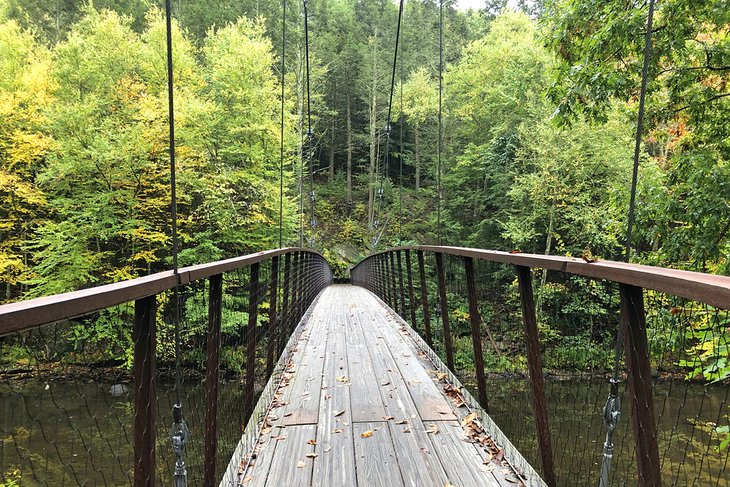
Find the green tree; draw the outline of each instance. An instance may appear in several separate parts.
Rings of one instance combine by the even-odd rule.
[[[49,52],[36,44],[31,34],[21,30],[17,23],[13,20],[0,24],[0,240],[0,279],[5,285],[1,299],[12,299],[22,292],[22,281],[32,265],[32,257],[24,247],[43,214],[46,203],[46,195],[36,186],[36,176],[44,168],[46,156],[53,146],[53,139],[44,131],[47,120],[44,112],[53,101],[52,95],[53,85],[49,74],[50,62]]]

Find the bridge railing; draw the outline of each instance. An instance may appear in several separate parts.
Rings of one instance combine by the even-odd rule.
[[[173,403],[180,401],[191,436],[184,455],[191,485],[217,485],[254,409],[255,399],[268,381],[275,381],[287,359],[286,346],[294,329],[319,292],[332,281],[332,271],[321,254],[302,248],[286,248],[180,269],[177,275],[170,271],[118,283],[0,306],[0,466],[0,485],[71,484],[115,485],[129,483],[139,486],[171,482],[175,460],[169,441]],[[178,325],[180,368],[176,368],[175,321]],[[181,388],[174,387],[179,376]]]
[[[452,247],[418,246],[391,249],[369,256],[351,270],[352,282],[374,292],[404,318],[474,393],[479,402],[527,459],[539,466],[548,485],[598,485],[606,430],[602,411],[609,393],[614,360],[615,334],[620,330],[619,378],[618,395],[623,401],[622,417],[615,430],[610,484],[652,485],[727,485],[729,404],[730,380],[730,277],[624,263]],[[560,328],[575,330],[574,336],[560,336]],[[563,339],[563,348],[551,348],[551,342]]]

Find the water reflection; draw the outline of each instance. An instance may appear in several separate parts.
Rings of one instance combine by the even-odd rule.
[[[132,480],[133,444],[131,391],[116,397],[111,394],[111,385],[80,381],[58,381],[47,383],[36,380],[0,383],[0,484],[11,485],[14,478],[21,485],[130,485]],[[655,405],[659,423],[659,442],[664,485],[728,486],[728,450],[719,453],[714,423],[728,424],[728,387],[711,387],[675,381],[658,383],[655,388]],[[607,380],[548,380],[546,384],[558,482],[565,486],[595,486],[597,481],[605,432],[601,420],[601,409],[608,393]],[[529,384],[523,379],[489,381],[491,414],[497,423],[529,461],[539,469]],[[222,383],[219,404],[219,440],[218,473],[222,473],[240,436],[242,387],[238,382]],[[204,405],[204,387],[198,383],[186,383],[183,403],[185,416],[193,435],[186,454],[190,485],[202,484],[202,456]],[[167,440],[174,394],[172,384],[160,383],[158,387],[157,475],[160,485],[170,484],[174,459]],[[628,402],[623,400],[622,419],[615,435],[616,445],[612,485],[636,485],[636,471]]]

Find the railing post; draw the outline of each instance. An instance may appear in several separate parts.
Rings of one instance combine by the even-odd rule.
[[[399,313],[403,319],[406,319],[406,308],[404,288],[403,278],[402,259],[400,249],[396,253],[399,294],[400,304]]]
[[[247,345],[245,382],[243,415],[243,427],[245,428],[252,414],[254,405],[254,388],[256,348],[256,332],[258,313],[259,283],[259,263],[257,262],[250,265],[249,303],[248,310],[248,324],[246,330]]]
[[[379,285],[381,289],[381,293],[380,297],[386,302],[388,301],[388,293],[387,280],[385,272],[385,268],[384,263],[385,257],[384,253],[377,256],[378,262],[378,270],[379,278],[378,276]]]
[[[134,355],[133,370],[135,390],[134,395],[135,412],[134,423],[134,487],[154,487],[156,478],[155,446],[156,438],[156,325],[155,321],[156,311],[156,295],[135,300],[135,312],[133,336],[134,346]]]
[[[409,299],[409,308],[410,314],[411,324],[414,328],[417,326],[416,321],[416,306],[414,296],[414,292],[412,276],[411,257],[410,250],[406,250],[405,253],[407,274],[407,278]]]
[[[481,334],[481,317],[478,309],[473,258],[469,257],[463,257],[464,263],[467,289],[467,293],[473,348],[474,352],[479,403],[488,413],[488,402],[486,390],[486,379],[484,367]]]
[[[448,313],[448,305],[446,292],[445,273],[443,262],[443,255],[437,251],[435,254],[438,280],[439,306],[442,322],[447,363],[447,367],[452,371],[454,370],[453,352],[452,341],[450,330],[450,325]]]
[[[291,304],[292,312],[290,316],[289,330],[289,334],[291,334],[295,328],[299,320],[300,296],[300,288],[299,284],[300,274],[300,252],[294,252],[292,274],[292,300]]]
[[[631,403],[632,421],[635,440],[639,483],[639,487],[660,487],[661,483],[656,424],[655,420],[652,391],[652,380],[648,348],[642,288],[625,284],[619,284],[621,307],[621,324],[623,329],[628,379],[629,399]]]
[[[279,348],[278,355],[282,354],[287,343],[287,337],[288,323],[290,312],[289,308],[290,296],[289,296],[291,285],[290,287],[291,271],[291,253],[286,253],[284,260],[283,289],[282,294],[282,300],[281,315],[279,323]]]
[[[399,306],[398,293],[396,281],[395,258],[394,252],[388,252],[388,259],[390,274],[390,281],[392,293],[391,292],[392,298],[391,306],[398,314]]]
[[[549,427],[547,406],[537,324],[532,285],[531,271],[529,267],[521,266],[516,266],[523,318],[525,325],[528,362],[533,399],[533,408],[535,416],[537,436],[543,470],[543,477],[548,486],[553,487],[557,485],[554,469],[552,445]]]
[[[206,382],[206,401],[204,439],[204,487],[211,487],[215,485],[217,446],[217,414],[220,362],[220,344],[221,336],[220,332],[222,311],[222,274],[209,277],[207,347]]]
[[[274,256],[271,261],[270,293],[269,312],[269,316],[267,360],[267,377],[272,374],[274,365],[275,343],[277,312],[278,291],[279,283],[279,256]]]
[[[423,313],[425,336],[426,341],[429,347],[433,348],[432,334],[431,330],[430,313],[428,298],[428,291],[425,274],[425,267],[423,251],[419,250],[417,252],[417,256],[419,271],[419,275],[421,295],[421,300]]]

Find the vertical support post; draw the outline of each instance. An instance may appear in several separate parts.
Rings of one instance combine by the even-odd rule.
[[[135,390],[134,395],[135,412],[134,425],[134,487],[154,487],[156,478],[155,444],[156,438],[156,327],[155,319],[156,313],[156,295],[135,300],[135,314],[133,335],[134,347],[134,357],[133,370]]]
[[[292,280],[292,298],[291,307],[292,311],[290,315],[289,334],[291,334],[299,321],[300,293],[299,281],[300,269],[300,252],[295,252],[293,257]]]
[[[464,262],[470,322],[471,326],[472,341],[475,359],[475,363],[479,403],[488,413],[488,402],[486,388],[486,378],[483,359],[483,353],[480,328],[481,326],[481,317],[479,313],[475,281],[475,275],[473,258],[469,257],[463,257]]]
[[[267,376],[271,376],[274,367],[276,334],[277,309],[277,305],[279,289],[279,256],[274,256],[271,261],[270,293],[269,312],[269,316],[267,360]]]
[[[399,309],[398,291],[396,281],[395,258],[394,252],[388,252],[388,259],[390,274],[390,281],[392,293],[391,292],[392,297],[391,306],[397,313]]]
[[[220,362],[220,352],[222,305],[222,273],[209,277],[207,347],[206,382],[206,399],[204,438],[204,479],[203,486],[208,487],[214,487],[216,482],[217,430],[217,414]]]
[[[452,372],[454,369],[453,349],[450,329],[450,325],[448,313],[448,305],[446,292],[445,273],[443,262],[443,255],[438,252],[435,253],[438,281],[439,304],[442,321],[447,364],[447,366]]]
[[[258,313],[259,283],[259,262],[250,265],[249,303],[248,310],[248,322],[246,330],[247,344],[245,382],[243,417],[243,427],[245,428],[252,414],[254,405],[254,386],[256,355],[256,332]]]
[[[383,301],[388,301],[388,294],[387,281],[385,272],[384,259],[384,254],[380,254],[375,258],[377,259],[378,275],[378,283],[380,291],[380,296]]]
[[[557,485],[555,476],[551,438],[549,427],[547,406],[537,324],[532,285],[531,271],[529,267],[523,266],[516,266],[523,318],[525,324],[528,362],[533,399],[533,409],[535,416],[537,436],[543,470],[543,478],[549,487],[553,487]]]
[[[313,298],[310,280],[311,268],[311,254],[307,252],[308,253],[304,253],[304,261],[302,277],[302,285],[304,296],[303,302],[302,311],[301,315],[304,316]]]
[[[428,292],[425,274],[425,267],[423,251],[419,250],[417,252],[417,256],[419,271],[419,275],[421,295],[421,300],[423,312],[424,326],[426,343],[433,349],[433,346],[430,317],[430,312],[428,300]]]
[[[661,483],[656,424],[654,410],[652,391],[652,381],[647,338],[642,288],[630,285],[619,284],[621,307],[621,323],[624,335],[625,350],[628,373],[629,399],[631,403],[632,423],[635,440],[639,483],[639,487],[660,487]]]
[[[401,252],[399,249],[396,253],[398,283],[399,293],[399,300],[400,302],[399,313],[402,318],[406,319],[406,308],[403,277],[402,259]]]
[[[409,298],[409,307],[411,324],[414,328],[417,326],[416,319],[416,305],[414,297],[414,292],[412,274],[411,257],[410,250],[406,250],[405,253],[406,264],[407,274],[408,292]]]
[[[287,335],[288,326],[287,326],[290,314],[290,309],[289,309],[291,282],[291,253],[286,253],[284,260],[283,289],[282,294],[282,299],[281,316],[279,322],[279,346],[278,355],[282,354],[287,343],[288,333]]]

